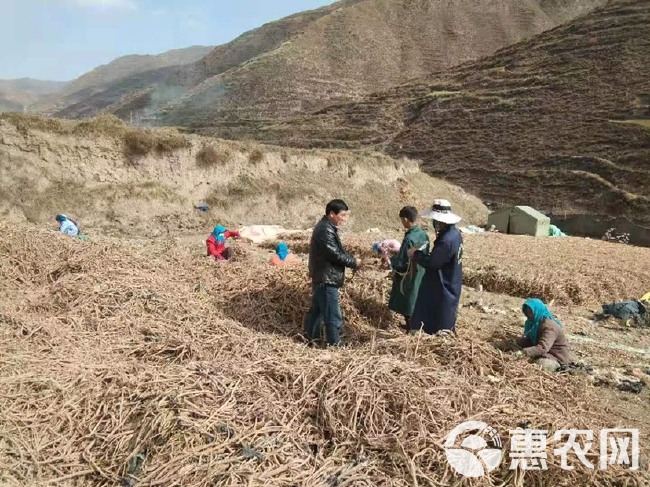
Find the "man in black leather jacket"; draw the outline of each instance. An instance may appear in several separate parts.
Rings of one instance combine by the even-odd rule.
[[[351,255],[344,250],[338,234],[338,227],[344,224],[349,215],[349,209],[345,202],[338,198],[329,202],[326,207],[325,215],[315,227],[311,238],[309,258],[309,274],[312,281],[313,294],[311,308],[305,319],[304,326],[305,335],[312,342],[319,340],[321,333],[320,327],[321,321],[325,322],[327,341],[330,346],[340,346],[340,329],[343,323],[339,300],[339,288],[343,285],[345,276],[345,268],[357,269],[361,264],[361,260]]]

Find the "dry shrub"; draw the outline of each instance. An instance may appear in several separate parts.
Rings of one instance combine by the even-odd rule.
[[[259,149],[254,149],[249,155],[249,162],[252,164],[257,164],[263,161],[264,157],[264,153]]]
[[[167,131],[163,132],[146,129],[137,129],[131,128],[125,132],[123,137],[125,154],[129,159],[144,157],[154,151],[160,154],[170,153],[190,146],[189,140],[184,136],[180,134]]]
[[[149,154],[153,149],[155,145],[155,141],[154,138],[150,132],[143,130],[131,130],[124,134],[124,146],[125,154],[128,158],[143,157]]]
[[[129,128],[127,124],[116,116],[109,114],[105,114],[86,120],[81,120],[73,127],[72,132],[76,135],[100,134],[115,138],[121,138]]]
[[[216,166],[223,166],[231,159],[232,153],[227,149],[218,148],[212,145],[204,145],[199,151],[196,156],[196,163],[197,167],[204,168]]]
[[[253,197],[260,194],[263,190],[263,183],[246,175],[242,175],[237,179],[225,187],[216,187],[206,199],[207,204],[225,209],[228,209],[234,202]]]
[[[177,132],[166,131],[162,132],[158,131],[154,131],[155,142],[155,150],[160,154],[169,153],[179,150],[189,148],[191,145],[188,138]]]
[[[0,223],[0,280],[2,312],[0,316],[0,461],[9,484],[90,486],[119,485],[182,485],[190,487],[249,485],[347,485],[372,486],[449,485],[461,481],[448,466],[442,444],[449,430],[467,419],[486,421],[504,437],[522,420],[549,430],[549,439],[558,428],[600,429],[618,421],[620,411],[612,410],[585,381],[573,376],[542,374],[530,364],[507,357],[474,336],[474,323],[459,321],[460,338],[405,337],[390,320],[382,323],[386,284],[379,278],[359,275],[347,283],[342,295],[350,347],[339,350],[312,350],[286,337],[298,335],[310,292],[304,269],[273,269],[247,260],[220,264],[182,250],[170,241],[121,244],[114,242],[84,242],[45,232],[30,232]],[[507,459],[490,476],[475,480],[475,486],[514,485],[645,485],[649,474],[613,466],[601,473],[578,467],[573,471],[562,471],[556,456],[546,471],[509,471]],[[549,455],[556,444],[549,442]]]
[[[338,169],[343,165],[345,158],[340,152],[332,152],[326,154],[327,163],[327,167],[333,169]]]

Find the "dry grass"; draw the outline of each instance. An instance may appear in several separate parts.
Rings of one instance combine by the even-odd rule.
[[[611,425],[619,413],[602,404],[594,389],[577,377],[542,375],[530,365],[513,360],[475,338],[472,323],[460,321],[460,339],[403,337],[383,310],[385,281],[370,274],[358,274],[346,287],[343,301],[350,348],[326,351],[310,349],[295,341],[309,296],[305,270],[273,269],[254,264],[240,246],[241,262],[220,265],[177,248],[173,241],[127,245],[107,242],[84,242],[40,232],[35,235],[1,224],[0,343],[0,479],[3,485],[107,486],[112,485],[181,485],[190,487],[241,485],[383,486],[444,485],[461,481],[446,464],[442,442],[453,426],[466,419],[486,420],[504,436],[522,420],[550,430],[567,426],[594,430]],[[548,472],[510,472],[505,465],[474,485],[643,485],[648,475],[615,468],[595,473],[578,467],[573,473],[559,470],[558,461],[549,461]]]
[[[613,123],[618,123],[631,124],[638,125],[645,128],[650,129],[650,120],[648,119],[634,119],[630,120],[612,120]]]
[[[158,154],[170,153],[190,146],[190,140],[174,129],[152,129],[131,127],[113,115],[102,115],[89,120],[75,121],[54,119],[42,116],[16,113],[0,113],[0,120],[4,120],[14,125],[20,133],[27,137],[32,130],[65,135],[86,136],[90,134],[114,138],[122,141],[125,156],[130,159],[144,157],[154,152]]]
[[[426,96],[430,98],[447,98],[459,95],[463,92],[460,91],[438,90],[440,91],[430,91]]]
[[[3,120],[13,124],[22,135],[27,136],[31,130],[38,130],[47,132],[64,133],[66,129],[66,123],[58,119],[51,118],[34,115],[11,112],[2,112],[0,115],[0,120]]]

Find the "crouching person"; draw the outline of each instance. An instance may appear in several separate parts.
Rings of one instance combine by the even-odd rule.
[[[232,238],[240,238],[239,232],[235,230],[228,230],[221,225],[217,225],[206,241],[207,253],[207,257],[213,257],[217,260],[229,260],[232,256],[232,250],[227,243],[227,239]]]
[[[515,356],[519,358],[526,357],[533,360],[544,369],[551,372],[556,372],[561,366],[570,364],[570,356],[568,344],[563,325],[551,312],[540,299],[527,299],[522,307],[522,312],[527,318],[524,327],[523,336],[517,340],[517,344],[524,349],[515,352]]]
[[[79,234],[79,225],[73,220],[63,214],[57,214],[55,219],[59,224],[59,232],[70,236],[77,237]]]
[[[327,204],[324,216],[314,228],[311,239],[309,257],[309,273],[312,283],[312,304],[304,322],[304,333],[311,344],[320,339],[321,331],[321,321],[325,322],[327,341],[330,346],[340,346],[340,330],[343,324],[339,298],[339,290],[344,282],[346,268],[357,269],[361,264],[361,260],[353,256],[344,250],[338,234],[338,228],[344,224],[349,216],[349,209],[344,201],[336,199]]]
[[[273,266],[283,267],[284,266],[295,266],[301,264],[301,259],[294,254],[289,250],[288,245],[284,242],[279,242],[275,248],[275,252],[271,258],[269,263]]]

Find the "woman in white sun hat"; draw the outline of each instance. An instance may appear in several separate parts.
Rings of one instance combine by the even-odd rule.
[[[414,262],[426,270],[421,284],[410,324],[412,331],[422,330],[429,334],[435,334],[443,330],[455,331],[457,312],[462,286],[462,268],[463,242],[461,233],[455,226],[462,218],[453,213],[450,204],[447,200],[436,199],[430,209],[421,213],[422,218],[431,219],[437,236],[430,254],[421,249],[409,249],[408,255]]]

